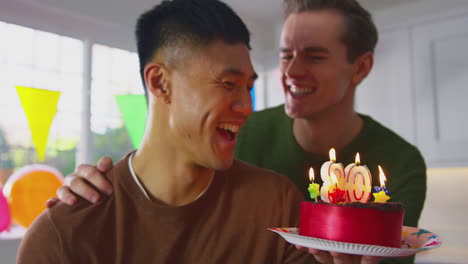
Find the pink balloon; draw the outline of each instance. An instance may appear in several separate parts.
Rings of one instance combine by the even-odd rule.
[[[0,232],[4,231],[4,230],[8,229],[11,223],[11,216],[10,211],[7,200],[3,194],[3,190],[1,188],[0,190]]]

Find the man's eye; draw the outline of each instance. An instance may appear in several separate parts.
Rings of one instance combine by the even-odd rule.
[[[280,60],[287,61],[291,60],[293,56],[289,55],[284,55],[280,57],[282,59]]]
[[[327,57],[321,56],[309,56],[308,58],[310,59],[308,60],[319,61],[323,60]]]
[[[235,87],[235,83],[233,82],[232,82],[227,81],[223,82],[224,87],[228,89],[233,89]]]

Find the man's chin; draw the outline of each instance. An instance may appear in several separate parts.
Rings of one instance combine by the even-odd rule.
[[[232,156],[231,158],[217,159],[213,161],[212,162],[212,166],[210,166],[212,169],[217,170],[226,170],[232,167],[234,159]]]
[[[293,107],[289,105],[286,103],[284,107],[285,107],[285,112],[287,116],[293,119],[302,118],[306,117],[305,116],[303,112],[297,107]]]

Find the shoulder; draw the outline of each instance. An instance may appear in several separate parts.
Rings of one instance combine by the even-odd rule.
[[[50,216],[50,210],[46,210],[36,219],[28,229],[18,249],[17,259],[17,263],[21,264],[24,263],[62,263],[62,244],[55,225]]]
[[[417,147],[410,143],[395,132],[368,116],[361,115],[365,123],[365,131],[363,135],[366,146],[374,156],[373,158],[377,159],[382,163],[389,167],[396,173],[401,174],[404,172],[418,171],[421,176],[425,176],[426,165],[423,156]]]
[[[57,233],[66,243],[70,243],[71,239],[76,240],[79,238],[86,239],[90,236],[93,236],[93,232],[101,228],[106,228],[111,225],[114,220],[115,213],[123,202],[123,190],[121,182],[128,172],[126,172],[126,167],[127,159],[123,159],[115,165],[112,170],[105,175],[112,183],[114,190],[113,194],[110,196],[103,194],[100,195],[101,199],[96,203],[91,203],[86,200],[79,198],[77,203],[72,206],[60,202],[51,208],[47,209],[44,214],[48,217],[49,221]]]
[[[366,140],[373,143],[377,146],[385,146],[386,151],[402,153],[415,156],[422,157],[417,147],[409,142],[398,134],[372,118],[366,115],[359,115],[363,118],[365,125],[365,134]]]
[[[114,187],[114,192],[112,196],[101,195],[101,200],[94,204],[79,198],[77,204],[70,206],[60,202],[51,208],[45,210],[37,219],[28,230],[26,235],[22,242],[21,250],[18,256],[26,261],[18,263],[65,263],[72,259],[78,262],[90,256],[83,254],[89,248],[94,248],[98,246],[107,239],[113,239],[114,229],[116,221],[115,216],[125,203],[120,181],[123,176],[122,162],[127,162],[126,158],[117,163],[114,167],[106,176],[112,183]],[[34,261],[30,262],[30,251],[37,252],[38,258],[40,259],[44,258],[44,261]]]

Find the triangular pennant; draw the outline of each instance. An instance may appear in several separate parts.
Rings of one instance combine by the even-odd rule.
[[[51,124],[57,111],[57,106],[60,95],[60,92],[41,89],[17,86],[16,89],[20,99],[21,103],[26,115],[32,136],[32,139],[35,146],[40,161],[44,161],[45,152]]]
[[[146,100],[145,95],[137,95],[130,94],[126,95],[115,95],[116,100],[123,118],[125,125],[130,136],[131,141],[134,148],[138,148],[142,140],[146,124],[147,116],[147,104]]]

